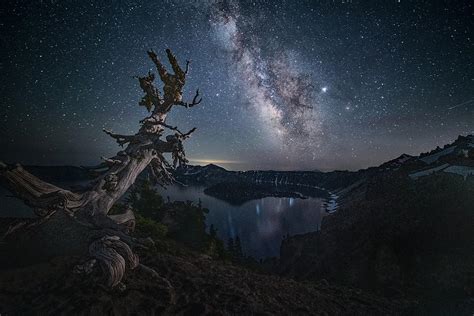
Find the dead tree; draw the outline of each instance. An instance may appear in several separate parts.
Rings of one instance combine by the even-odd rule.
[[[163,186],[173,182],[170,164],[164,158],[163,153],[171,153],[174,167],[187,163],[182,143],[196,130],[195,128],[183,134],[178,128],[166,124],[167,115],[174,105],[193,107],[201,102],[198,90],[191,103],[182,101],[182,90],[185,84],[189,61],[183,71],[172,52],[167,48],[166,53],[174,73],[169,73],[153,51],[149,51],[148,55],[155,65],[163,85],[163,95],[154,84],[155,76],[151,71],[146,76],[137,78],[144,93],[139,105],[146,107],[150,115],[140,122],[141,126],[135,135],[125,135],[103,130],[125,148],[111,158],[103,158],[103,163],[93,168],[97,177],[91,182],[88,190],[81,192],[67,190],[43,181],[31,174],[19,165],[11,166],[0,162],[0,177],[14,195],[21,199],[35,211],[36,218],[17,222],[9,228],[4,237],[7,244],[22,250],[23,254],[46,257],[75,254],[86,255],[88,259],[75,267],[76,272],[88,272],[95,266],[100,266],[104,273],[106,284],[112,287],[119,283],[127,269],[141,268],[145,271],[152,271],[139,264],[137,255],[132,251],[136,247],[148,247],[152,241],[147,239],[136,239],[128,234],[133,229],[135,218],[131,209],[120,215],[109,215],[112,206],[122,197],[144,169],[148,167],[155,181]],[[173,132],[169,135],[164,135],[168,129]]]

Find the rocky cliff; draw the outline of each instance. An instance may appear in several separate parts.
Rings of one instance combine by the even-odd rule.
[[[425,311],[474,311],[474,229],[474,177],[469,172],[474,164],[474,148],[472,136],[458,138],[454,143],[417,157],[402,156],[377,168],[361,185],[346,194],[342,207],[335,213],[324,218],[321,231],[292,237],[282,242],[280,263],[277,269],[280,274],[303,280],[318,280],[325,279],[336,283],[364,288],[384,296],[413,298],[421,301]],[[436,166],[445,166],[434,172],[419,173]],[[460,166],[460,172],[449,172],[448,166]]]

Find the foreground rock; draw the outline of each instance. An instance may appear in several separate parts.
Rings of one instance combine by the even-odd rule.
[[[164,314],[199,315],[288,315],[292,314],[313,315],[357,314],[361,315],[376,314],[398,314],[405,305],[384,300],[357,290],[331,286],[324,282],[316,284],[302,283],[280,277],[263,275],[230,264],[212,260],[201,255],[191,253],[183,255],[156,253],[142,254],[144,263],[159,272],[160,277],[151,277],[139,269],[130,271],[123,283],[112,290],[97,285],[93,278],[86,278],[70,273],[76,258],[58,258],[48,263],[12,270],[0,270],[0,313],[7,315],[40,314],[86,315],[91,314],[124,315],[138,314],[143,315]]]

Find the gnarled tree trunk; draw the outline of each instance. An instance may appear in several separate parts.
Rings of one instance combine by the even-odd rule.
[[[133,269],[139,265],[138,258],[133,252],[133,247],[139,246],[146,247],[150,240],[138,240],[129,236],[129,230],[133,228],[135,219],[132,210],[128,209],[124,214],[114,215],[108,214],[112,207],[135,181],[137,177],[148,166],[155,181],[163,185],[169,184],[174,180],[169,170],[173,167],[163,158],[163,153],[171,153],[174,167],[187,163],[182,142],[189,137],[195,128],[184,134],[176,128],[165,123],[167,113],[176,105],[191,107],[201,102],[198,90],[191,104],[182,101],[182,92],[188,70],[189,62],[183,72],[172,52],[167,48],[166,52],[174,73],[168,73],[153,51],[147,53],[155,65],[163,85],[163,96],[153,83],[156,76],[150,72],[146,77],[137,77],[145,94],[138,104],[146,107],[150,115],[141,121],[141,127],[135,135],[122,135],[103,130],[115,139],[124,149],[111,158],[103,158],[103,163],[90,169],[98,175],[90,184],[90,188],[84,192],[75,192],[61,188],[41,180],[31,174],[19,165],[10,166],[0,162],[0,176],[11,192],[33,208],[37,218],[21,221],[11,225],[5,235],[5,247],[11,246],[10,250],[4,252],[14,260],[20,257],[48,257],[57,255],[80,254],[89,256],[90,260],[76,267],[76,272],[88,272],[97,262],[103,270],[107,285],[114,286],[119,283],[127,269]],[[174,132],[163,138],[166,129]]]

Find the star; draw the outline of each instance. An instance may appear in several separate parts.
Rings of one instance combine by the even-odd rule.
[[[101,127],[132,135],[139,127],[139,122],[146,114],[137,104],[142,96],[138,83],[132,76],[156,72],[145,52],[153,48],[171,72],[164,50],[169,47],[176,53],[180,62],[192,60],[183,97],[187,102],[198,87],[203,97],[201,105],[185,110],[177,107],[168,118],[168,123],[184,130],[197,126],[197,131],[185,145],[189,157],[205,157],[217,161],[240,161],[223,166],[236,169],[275,169],[308,170],[357,169],[376,165],[403,153],[414,154],[456,139],[458,135],[472,133],[474,114],[472,88],[473,68],[471,67],[472,23],[469,14],[473,6],[467,1],[435,2],[429,4],[413,1],[387,1],[377,5],[335,1],[277,1],[224,1],[229,5],[215,5],[223,1],[203,1],[202,5],[192,0],[180,0],[169,6],[157,6],[150,2],[125,1],[113,7],[96,0],[93,6],[84,1],[42,1],[25,6],[20,0],[0,11],[0,32],[8,44],[3,50],[1,86],[3,103],[0,107],[0,160],[30,164],[96,165],[100,156],[116,154],[116,145],[101,135]],[[384,133],[395,123],[397,133]],[[387,148],[369,144],[390,144]],[[345,152],[354,147],[354,155]]]

